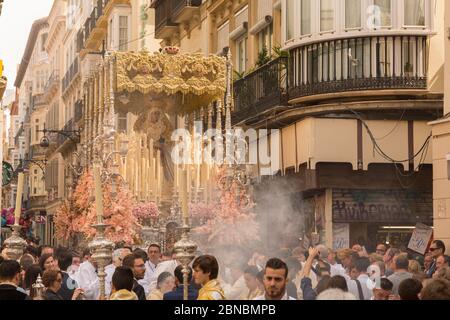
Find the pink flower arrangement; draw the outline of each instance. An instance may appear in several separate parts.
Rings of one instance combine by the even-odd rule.
[[[145,224],[155,220],[159,217],[160,213],[157,205],[153,202],[149,202],[147,203],[140,203],[136,205],[133,209],[133,213],[134,215],[137,219],[140,224],[145,225]]]
[[[77,233],[82,233],[89,239],[95,237],[96,230],[92,226],[97,222],[97,214],[93,198],[90,196],[93,194],[94,186],[93,178],[91,172],[85,172],[80,179],[71,199],[65,202],[58,210],[55,217],[56,237],[67,239]],[[103,211],[104,222],[110,226],[106,231],[106,236],[111,240],[115,242],[123,241],[131,244],[135,243],[140,228],[137,217],[132,213],[135,206],[135,201],[130,191],[123,186],[119,186],[116,197],[112,200],[111,193],[111,186],[107,185],[103,185],[103,199],[104,213]]]
[[[189,206],[189,210],[190,214],[193,219],[199,219],[201,220],[206,219],[210,219],[214,218],[215,215],[214,210],[214,206],[213,204],[209,204],[202,202],[198,202],[200,203],[191,203]]]

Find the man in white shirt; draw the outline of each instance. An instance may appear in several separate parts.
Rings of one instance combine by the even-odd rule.
[[[355,274],[356,279],[354,280],[347,278],[347,285],[350,293],[351,293],[360,300],[371,300],[373,295],[372,286],[371,287],[372,281],[367,273],[367,271],[370,266],[370,262],[369,258],[365,257],[360,257],[354,261],[353,273]]]
[[[254,300],[296,300],[293,298],[288,296],[286,288],[288,280],[288,268],[286,264],[282,260],[275,258],[268,260],[265,269],[264,280],[265,294],[255,298]]]
[[[108,296],[111,294],[112,284],[112,278],[115,271],[116,267],[122,266],[122,261],[124,257],[130,254],[131,254],[131,250],[128,248],[121,248],[115,250],[112,255],[112,263],[105,267],[106,278],[105,279],[105,295]]]
[[[89,259],[83,262],[80,266],[78,270],[76,280],[80,288],[84,289],[84,295],[87,300],[98,300],[100,296],[100,288],[99,279],[97,273],[96,266],[94,266],[94,263],[90,257]]]
[[[149,290],[150,295],[156,288],[157,284],[157,280],[160,274],[164,272],[168,272],[172,274],[174,274],[174,272],[176,268],[179,264],[176,260],[168,260],[170,261],[165,261],[158,264],[150,279]]]
[[[222,286],[227,300],[239,300],[243,296],[248,296],[248,289],[245,280],[244,275],[244,271],[243,273],[245,267],[240,265],[239,263],[232,263],[230,267],[230,271],[231,281],[230,283],[226,284],[222,282]]]
[[[147,297],[150,293],[150,285],[152,281],[153,274],[155,273],[157,266],[160,262],[161,256],[161,249],[159,245],[153,243],[148,247],[147,251],[148,259],[145,263],[145,271],[144,278],[138,281],[138,282],[144,289]]]

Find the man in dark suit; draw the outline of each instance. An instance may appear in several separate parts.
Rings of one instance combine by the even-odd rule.
[[[77,282],[68,275],[67,270],[72,263],[73,254],[69,250],[65,249],[60,251],[59,249],[57,259],[60,270],[62,272],[63,278],[60,290],[56,293],[60,296],[65,300],[71,300],[75,290],[78,286]]]
[[[18,284],[19,286],[21,268],[19,262],[12,260],[4,260],[0,265],[0,300],[28,300],[29,296],[23,292],[18,290]]]
[[[435,272],[437,267],[436,264],[437,259],[441,256],[445,255],[446,248],[444,242],[440,240],[434,240],[431,245],[429,250],[433,258],[433,260],[430,267],[427,272],[427,276],[428,278],[432,278],[432,277]]]
[[[171,292],[164,294],[163,300],[183,300],[184,296],[183,275],[182,271],[183,267],[182,265],[178,265],[174,272],[176,288]],[[196,284],[192,282],[192,270],[189,266],[188,281],[190,284],[188,288],[188,300],[197,300],[198,294],[198,288]]]

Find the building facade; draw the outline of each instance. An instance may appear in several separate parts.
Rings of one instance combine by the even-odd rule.
[[[444,70],[445,77],[444,96],[444,117],[430,124],[433,129],[433,183],[434,205],[434,216],[435,238],[444,240],[448,248],[450,245],[450,157],[450,67],[450,5],[447,1],[445,4],[445,29],[447,33],[444,38],[445,61]]]
[[[87,143],[83,131],[88,120],[83,113],[85,101],[85,88],[107,51],[135,51],[145,49],[153,52],[159,50],[159,42],[154,39],[153,9],[149,9],[150,3],[144,0],[55,0],[48,16],[35,22],[31,30],[23,59],[20,65],[15,84],[18,94],[11,118],[14,140],[11,157],[15,169],[21,164],[26,170],[26,188],[24,194],[24,206],[27,215],[33,215],[35,224],[34,232],[41,240],[41,244],[57,244],[54,234],[54,215],[63,202],[70,197],[85,162],[85,156],[83,145]],[[116,130],[130,135],[137,117],[125,113],[116,115]],[[15,186],[11,185],[10,199],[15,199]]]
[[[261,182],[254,187],[264,234],[296,244],[300,237],[305,245],[318,240],[337,249],[359,242],[372,248],[378,242],[406,244],[416,223],[433,224],[432,165],[432,145],[430,121],[440,118],[443,113],[444,74],[443,70],[444,56],[442,45],[445,36],[444,21],[444,1],[425,0],[359,1],[348,0],[214,1],[155,1],[151,5],[155,8],[156,36],[165,45],[179,46],[182,51],[215,54],[230,48],[233,55],[235,71],[233,124],[244,128],[279,129],[280,151],[274,150],[272,155],[279,159],[280,169],[276,177],[261,177]],[[279,241],[268,241],[277,246],[290,245]]]

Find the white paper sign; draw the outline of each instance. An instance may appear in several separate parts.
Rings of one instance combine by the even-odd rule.
[[[423,224],[417,224],[409,243],[408,248],[414,251],[423,255],[425,254],[428,244],[432,236],[433,230],[429,227]]]
[[[350,246],[350,239],[349,235],[350,233],[350,229],[349,224],[334,223],[333,226],[333,250],[337,250],[347,248],[351,247]]]

